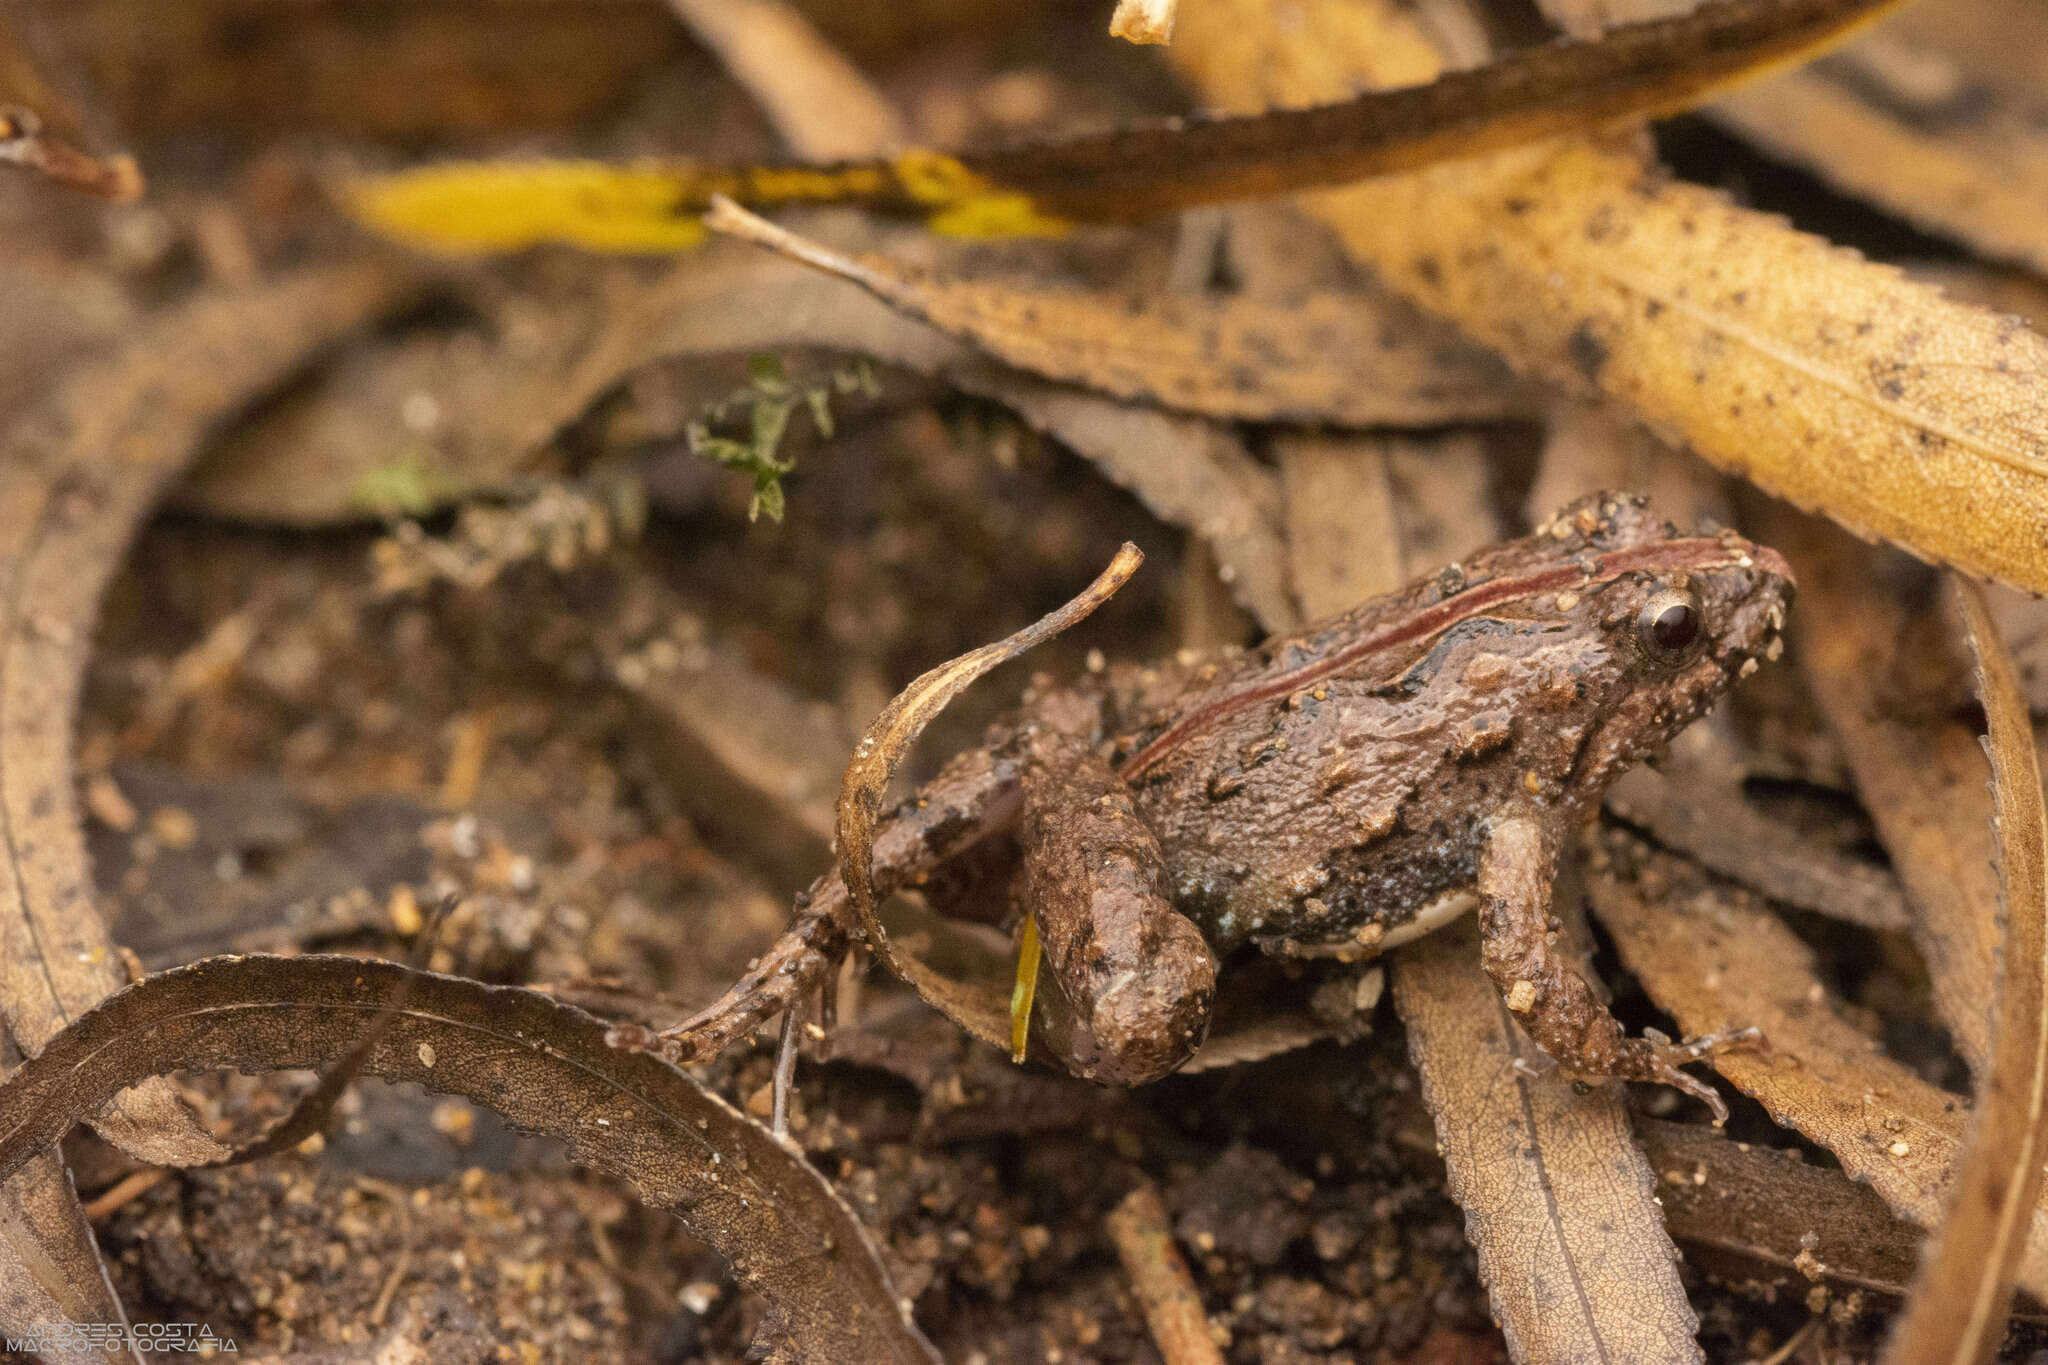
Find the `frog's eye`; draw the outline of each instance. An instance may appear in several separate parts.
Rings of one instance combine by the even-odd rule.
[[[1685,653],[1701,635],[1702,617],[1699,600],[1687,589],[1666,588],[1651,596],[1637,615],[1636,629],[1639,640],[1653,658],[1669,661]]]

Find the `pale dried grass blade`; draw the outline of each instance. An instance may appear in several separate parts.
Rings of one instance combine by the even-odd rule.
[[[1774,1121],[1829,1149],[1851,1176],[1866,1181],[1895,1212],[1924,1228],[1936,1227],[1945,1213],[1964,1145],[1965,1103],[1884,1054],[1877,1041],[1845,1021],[1816,975],[1814,953],[1781,920],[1747,893],[1710,877],[1690,862],[1656,850],[1623,831],[1608,828],[1589,852],[1587,887],[1592,905],[1627,966],[1687,1034],[1756,1026],[1770,1043],[1768,1052],[1728,1051],[1713,1059],[1717,1072],[1764,1106]],[[2029,1218],[2018,1281],[2037,1297],[2048,1285],[2048,1219],[2037,1206]]]
[[[785,143],[802,159],[822,161],[869,156],[903,144],[905,131],[899,114],[856,69],[822,37],[803,14],[781,0],[668,0],[672,9],[757,101]]]
[[[891,942],[876,912],[872,870],[874,832],[886,790],[910,744],[954,697],[991,669],[1066,630],[1101,606],[1135,573],[1144,556],[1127,542],[1095,581],[1066,604],[1012,635],[941,664],[913,681],[872,722],[856,746],[843,778],[837,809],[837,833],[842,876],[868,947],[929,1003],[978,1038],[1004,1049],[1010,1045],[1009,1001],[1002,992],[950,979]]]
[[[2048,1136],[2048,811],[2044,805],[2032,723],[2013,660],[1999,636],[1981,587],[1956,578],[1951,583],[1975,662],[1975,679],[1987,719],[2005,928],[1991,1067],[1983,1079],[1952,1201],[1882,1358],[1890,1365],[1978,1365],[1991,1359],[2004,1337],[2016,1271],[2043,1177],[2042,1144]]]
[[[1522,1031],[1489,981],[1478,971],[1479,946],[1474,925],[1464,920],[1405,949],[1395,962],[1394,987],[1448,1170],[1450,1192],[1466,1212],[1467,1230],[1512,1357],[1519,1363],[1704,1360],[1694,1336],[1699,1325],[1676,1272],[1676,1260],[1655,1195],[1655,1175],[1632,1139],[1622,1090],[1606,1086],[1581,1095]]]
[[[796,234],[719,198],[705,224],[861,287],[892,307],[1019,369],[1121,398],[1226,420],[1315,422],[1349,426],[1429,426],[1529,415],[1538,400],[1501,362],[1391,298],[1366,291],[1320,292],[1286,303],[1234,297],[1127,297],[930,275],[873,254],[848,255]]]
[[[1689,184],[1658,178],[1632,150],[1572,142],[1447,164],[1304,200],[1384,281],[1503,352],[1518,368],[1577,390],[1606,392],[1668,438],[1686,443],[1712,463],[1867,536],[1888,539],[1927,559],[2048,592],[2048,341],[2010,319],[1954,303],[1900,275]],[[1237,110],[1334,98],[1362,73],[1345,60],[1399,19],[1372,6],[1320,7],[1313,22],[1279,23],[1274,0],[1215,0],[1184,16],[1173,58],[1209,101]],[[1420,81],[1435,74],[1411,59],[1401,78]]]

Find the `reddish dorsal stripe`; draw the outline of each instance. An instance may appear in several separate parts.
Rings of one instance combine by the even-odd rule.
[[[1729,544],[1719,539],[1686,538],[1660,541],[1596,556],[1591,571],[1575,562],[1524,575],[1490,579],[1365,636],[1320,659],[1225,696],[1180,719],[1129,759],[1119,771],[1127,780],[1138,778],[1190,735],[1229,714],[1312,687],[1374,653],[1437,635],[1457,622],[1500,605],[1549,592],[1610,581],[1631,572],[1686,568],[1702,571],[1751,565],[1790,579],[1790,568],[1776,552],[1763,547]]]

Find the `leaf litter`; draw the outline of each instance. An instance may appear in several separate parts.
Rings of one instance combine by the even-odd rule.
[[[1702,515],[1774,527],[1768,539],[1801,541],[1795,522],[1775,520],[1611,422],[1613,414],[1532,402],[1541,388],[1597,393],[1667,436],[1870,535],[2028,583],[2025,518],[2040,500],[2024,481],[2000,486],[1980,462],[2024,467],[2042,426],[2025,396],[2036,386],[2026,332],[1990,328],[1989,316],[1907,289],[1879,269],[1667,179],[1624,136],[1482,159],[1305,200],[1387,284],[1443,313],[1535,379],[1497,387],[1460,377],[1453,402],[1431,415],[1406,379],[1389,392],[1345,393],[1341,380],[1291,400],[1265,398],[1299,378],[1337,377],[1358,347],[1293,349],[1303,325],[1325,311],[1366,336],[1392,326],[1401,347],[1425,345],[1357,281],[1279,298],[1231,272],[1248,258],[1226,224],[1212,240],[1189,226],[1174,293],[1146,292],[1163,275],[1143,258],[1110,289],[1054,283],[1056,254],[934,255],[912,237],[820,218],[795,223],[793,244],[909,312],[902,317],[844,284],[713,249],[661,272],[615,274],[612,294],[579,321],[539,328],[539,352],[514,328],[486,330],[482,351],[464,361],[480,379],[440,416],[449,432],[485,433],[492,463],[481,480],[454,479],[416,506],[425,513],[434,502],[492,496],[486,489],[586,460],[606,431],[585,422],[594,403],[634,405],[674,357],[721,357],[730,368],[710,387],[684,390],[686,415],[727,391],[747,356],[822,345],[1003,402],[1075,449],[1191,540],[1182,579],[1192,587],[1217,579],[1270,631],[1350,603],[1390,576],[1435,567],[1493,532],[1507,533],[1525,492],[1541,516],[1543,499],[1579,480],[1649,487],[1676,520]],[[1710,1353],[1765,1354],[1858,1340],[1872,1350],[1881,1323],[1860,1294],[1903,1295],[1910,1308],[1914,1234],[1872,1201],[1923,1226],[1940,1224],[1969,1151],[2024,1152],[2023,1141],[1969,1145],[1975,1124],[2010,1111],[1981,1100],[1976,1119],[1958,1095],[1930,1082],[1941,1059],[1921,1043],[1900,1047],[1901,1018],[1924,1018],[1926,987],[1913,982],[1897,929],[1903,925],[1931,966],[1961,1054],[1982,1077],[2027,1029],[1994,1028],[1999,882],[1976,874],[1992,865],[1958,662],[1920,645],[1883,671],[1871,665],[1894,642],[1925,634],[1925,598],[1898,593],[1899,572],[1859,572],[1839,544],[1813,551],[1814,592],[1796,610],[1794,654],[1813,680],[1812,699],[1769,714],[1745,694],[1678,744],[1665,773],[1640,773],[1615,791],[1611,822],[1588,855],[1587,890],[1648,1001],[1690,1029],[1762,1024],[1774,1050],[1719,1060],[1736,1087],[1755,1094],[1762,1109],[1738,1108],[1735,1122],[1766,1147],[1791,1142],[1763,1112],[1829,1150],[1872,1197],[1826,1167],[1794,1167],[1692,1126],[1619,1121],[1655,1097],[1573,1093],[1520,1054],[1510,1021],[1492,1039],[1467,1037],[1492,997],[1475,994],[1464,1014],[1443,1006],[1477,984],[1469,955],[1445,935],[1400,954],[1389,966],[1466,1218],[1514,1352],[1526,1359],[1576,1359],[1597,1342],[1610,1354],[1689,1358],[1696,1330]],[[874,707],[841,708],[839,727],[776,721],[774,705],[741,720],[748,696],[770,699],[792,718],[805,711],[780,678],[790,648],[767,626],[739,619],[718,668],[679,689],[658,686],[671,651],[641,648],[649,639],[687,650],[690,632],[646,634],[647,612],[659,618],[698,609],[689,592],[644,601],[639,628],[606,641],[593,657],[562,649],[547,632],[549,660],[565,687],[588,677],[592,659],[650,667],[619,678],[634,712],[685,738],[652,772],[712,772],[754,805],[733,805],[736,826],[788,825],[788,838],[751,839],[739,828],[718,835],[779,877],[801,877],[825,856],[816,781],[824,766],[805,746],[836,745],[831,736]],[[389,335],[357,351],[348,362],[390,388],[358,386],[331,369],[243,426],[244,451],[256,455],[237,516],[297,495],[298,521],[330,522],[353,515],[335,492],[393,458],[383,436],[366,436],[417,389],[439,386],[388,348]],[[1218,1190],[1166,1180],[1164,1213],[1120,1235],[1168,1251],[1179,1242],[1185,1274],[1140,1290],[1151,1303],[1179,1299],[1179,1327],[1161,1325],[1158,1346],[1178,1332],[1335,1349],[1347,1329],[1321,1333],[1327,1291],[1316,1279],[1275,1278],[1208,1229],[1237,1235],[1295,1196],[1220,1221],[1196,1215],[1246,1182],[1226,1177]],[[1253,9],[1228,9],[1235,53],[1217,46],[1216,15],[1183,14],[1171,58],[1197,73],[1212,100],[1249,106],[1291,81],[1289,102],[1350,96],[1362,74],[1375,82],[1428,80],[1441,61],[1408,26],[1371,6],[1311,5],[1303,9],[1307,45],[1258,73],[1228,70],[1229,61],[1261,60],[1273,28]],[[469,578],[427,575],[398,594],[414,604],[467,593],[476,601],[514,601],[504,594],[531,570],[570,575],[600,572],[620,547],[593,542],[584,558],[522,554]],[[1934,1308],[1970,1309],[1968,1332],[1943,1331],[1934,1359],[1997,1349],[2003,1278],[1993,1257],[1949,1258],[1963,1267]],[[744,1035],[791,1000],[756,989],[699,1055],[735,1084],[750,1106],[777,1086]],[[1944,1246],[1987,1246],[1977,1229],[2005,1225],[2021,1284],[2041,1288],[2040,1213],[2013,1221],[2033,1201],[2008,1182],[2004,1202],[1968,1202]],[[1775,1277],[1784,1303],[1736,1307],[1740,1299],[1690,1273],[1677,1280],[1668,1229],[1691,1249],[1745,1257]],[[1226,374],[1187,368],[1215,326],[1273,342],[1276,358],[1246,391],[1268,406],[1231,406]],[[1024,1120],[992,1099],[981,1115],[944,1062],[904,1070],[952,1132],[1025,1132]],[[328,446],[357,464],[306,499],[299,488],[288,410],[313,430],[351,409],[374,422],[329,426]],[[830,1145],[863,1153],[866,1139],[852,1136],[809,1072],[788,1101],[795,1131],[830,1171]],[[1097,1124],[1158,1123],[1178,1100],[1069,1106],[1043,1081],[1034,1145],[1058,1132],[1062,1113]],[[1110,1358],[1141,1348],[1142,1323],[1050,1327],[1065,1349]],[[1645,17],[1646,6],[1547,4],[1545,15],[1594,46],[1605,27]],[[1171,1084],[1255,1087],[1298,1054],[1260,1044],[1231,1053],[1245,1065]],[[1316,1223],[1313,1252],[1354,1304],[1373,1300],[1334,1269],[1353,1258],[1344,1220]],[[1980,516],[1922,501],[1910,479],[1887,484],[1914,460],[1974,498]],[[1189,638],[1226,641],[1245,627],[1213,592]],[[1436,34],[1461,33],[1467,59],[1484,57],[1478,31],[1444,4],[1424,12]],[[944,959],[970,937],[921,922],[903,946]],[[837,458],[840,431],[795,470],[773,470],[800,510],[815,460]],[[913,1295],[938,1262],[896,1244],[883,1251]],[[1785,376],[1863,401],[1817,401],[1802,389],[1792,418],[1751,411],[1794,394]],[[1120,1130],[1106,1149],[1141,1167],[1153,1163],[1155,1134]],[[830,118],[783,96],[779,125],[793,143]],[[1917,809],[1962,853],[1951,878],[1906,811]],[[1896,874],[1847,851],[1865,810]],[[749,43],[773,54],[773,24],[736,24],[734,67],[745,70]],[[1827,319],[1849,321],[1867,296],[1873,330],[1861,341],[1825,334]],[[1299,1146],[1312,1204],[1343,1183]],[[1457,376],[1484,375],[1482,352],[1443,349],[1438,361]],[[661,516],[744,515],[723,493]],[[1366,224],[1356,205],[1431,216],[1427,242],[1417,219]],[[755,755],[745,735],[786,729],[797,750],[778,756],[771,744]],[[1876,929],[1879,963],[1829,956]],[[1107,240],[1076,234],[1046,252],[1064,252],[1078,260]],[[1840,921],[1787,920],[1761,898],[1819,911]],[[1874,761],[1855,738],[1858,726],[1891,728]],[[1369,1037],[1344,1056],[1390,1064],[1383,1040]],[[1382,1112],[1421,1122],[1414,1101],[1382,1093]],[[672,421],[670,465],[687,461],[686,420]],[[1293,1049],[1318,1033],[1312,1019],[1279,1029]],[[1014,434],[983,440],[997,462],[1015,458]],[[1793,732],[1824,714],[1841,742]],[[1147,343],[1119,350],[1117,309]],[[1745,389],[1679,401],[1688,383]],[[1944,388],[1942,367],[1990,372]],[[907,101],[918,138],[929,139],[925,105]],[[1342,87],[1317,85],[1316,67],[1349,72]],[[1455,424],[1445,433],[1385,431],[1418,422]],[[1483,83],[1533,68],[1512,62],[1475,78]],[[1577,239],[1608,213],[1615,236]],[[2025,867],[2000,860],[2008,897]],[[1951,787],[1930,799],[1928,773],[1949,773]],[[1781,307],[1776,294],[1810,286],[1810,298]],[[1548,1287],[1563,1283],[1572,1307],[1558,1313]],[[829,1040],[815,1045],[825,1071],[837,1077]],[[1836,458],[1849,445],[1876,452],[1861,463]],[[759,986],[770,959],[742,980],[740,995]],[[929,451],[924,469],[944,479],[946,458]],[[856,131],[842,155],[887,133]],[[845,1037],[858,1036],[862,1011],[848,1006]],[[772,105],[772,75],[747,78]],[[983,1226],[984,1214],[956,1210],[961,1228]],[[1306,420],[1367,430],[1288,429]],[[1281,425],[1243,432],[1215,418]],[[1475,432],[1471,423],[1502,418],[1521,424]],[[442,298],[475,288],[475,280],[444,283]],[[986,1009],[984,1035],[1000,1032],[1000,1011]],[[1742,1339],[1730,1321],[1769,1322]],[[933,390],[913,388],[903,402],[928,403]],[[1558,1255],[1531,1259],[1531,1246],[1557,1245]],[[1127,1183],[1098,1208],[1103,1215],[1132,1187]],[[1337,1142],[1336,1129],[1315,1129],[1314,1141]],[[1058,514],[1044,518],[1046,535],[1058,533]]]

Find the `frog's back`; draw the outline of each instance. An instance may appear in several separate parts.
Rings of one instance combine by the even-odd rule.
[[[1694,652],[1699,665],[1663,667],[1633,647],[1634,614],[1689,563],[1740,565],[1747,551],[1712,539],[1682,538],[1633,499],[1579,503],[1559,522],[1256,651],[1112,673],[1104,715],[1141,815],[1160,837],[1177,903],[1221,950],[1251,938],[1329,945],[1396,942],[1458,908],[1473,879],[1484,821],[1510,801],[1562,816],[1587,801],[1613,772],[1687,722],[1731,680],[1738,656]],[[1734,610],[1748,588],[1736,583],[1715,599],[1716,622],[1748,648],[1759,625]]]

